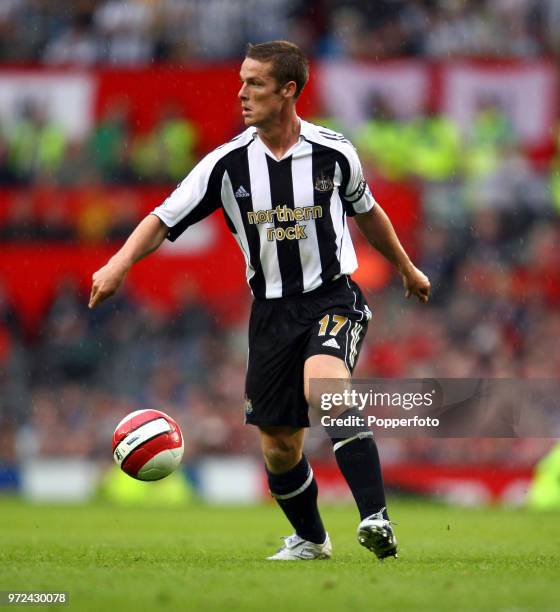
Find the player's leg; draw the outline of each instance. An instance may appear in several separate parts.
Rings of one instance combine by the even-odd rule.
[[[297,533],[286,539],[286,544],[272,559],[279,560],[330,558],[330,545],[317,508],[317,486],[310,465],[302,452],[305,428],[309,426],[308,408],[303,391],[303,374],[304,356],[310,327],[295,300],[254,300],[249,329],[249,353],[245,393],[245,422],[259,427],[261,443],[270,490]]]
[[[327,428],[327,432],[330,436],[338,465],[350,488],[357,504],[361,519],[365,518],[381,511],[386,507],[386,503],[379,456],[373,434],[366,425],[341,428]],[[329,355],[313,355],[306,360],[304,369],[305,393],[312,410],[320,411],[320,401],[317,395],[320,391],[320,384],[310,386],[310,380],[340,379],[340,392],[344,391],[345,386],[343,381],[349,380],[349,374],[344,362],[339,358]],[[340,406],[337,414],[329,411],[330,416],[346,416],[353,415],[360,416],[356,408],[349,406]]]
[[[260,427],[261,446],[265,462],[270,492],[276,500],[295,530],[295,536],[286,539],[286,544],[272,559],[288,560],[326,558],[330,557],[330,544],[320,516],[317,504],[318,489],[312,469],[303,453],[304,429],[300,428],[278,426]]]
[[[356,425],[342,428],[326,428],[331,439],[337,463],[350,488],[359,510],[361,521],[358,531],[358,538],[361,544],[373,551],[380,558],[396,554],[396,541],[388,519],[383,481],[379,456],[373,433],[365,426]],[[306,359],[304,369],[304,392],[309,405],[314,410],[320,413],[320,402],[321,384],[309,383],[315,380],[336,379],[328,384],[329,392],[343,392],[350,376],[346,363],[339,357],[323,354],[315,354]],[[359,411],[351,406],[341,406],[338,410],[338,414],[332,412],[329,416],[360,416]],[[354,419],[355,423],[361,419]]]

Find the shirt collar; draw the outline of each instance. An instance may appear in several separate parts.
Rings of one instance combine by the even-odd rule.
[[[311,135],[312,130],[311,128],[311,124],[299,118],[300,122],[300,139],[303,138],[308,139]]]
[[[308,139],[311,134],[311,124],[298,117],[300,123],[300,127],[299,142],[303,138]],[[253,126],[251,128],[253,141],[257,136],[257,127]]]
[[[262,147],[266,151],[269,156],[277,162],[282,161],[287,158],[293,155],[303,141],[309,133],[309,124],[302,120],[298,117],[300,124],[300,131],[298,139],[294,144],[284,155],[280,160],[275,157],[265,144],[260,138],[256,139],[258,135],[256,126],[252,128],[252,133],[253,141],[259,143],[258,146]]]

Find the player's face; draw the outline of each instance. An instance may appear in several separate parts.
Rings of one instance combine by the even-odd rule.
[[[280,114],[287,100],[285,89],[270,75],[271,62],[262,62],[247,57],[242,64],[240,72],[241,88],[238,94],[241,103],[243,120],[246,126],[264,127],[274,121]]]

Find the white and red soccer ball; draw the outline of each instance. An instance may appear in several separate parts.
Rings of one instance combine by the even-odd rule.
[[[124,472],[136,479],[146,481],[152,481],[162,479],[174,471],[179,465],[183,456],[184,446],[183,437],[179,426],[169,415],[157,410],[146,409],[136,411],[129,414],[121,420],[114,431],[112,444],[114,460]]]

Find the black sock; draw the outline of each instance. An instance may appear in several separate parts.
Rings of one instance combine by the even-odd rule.
[[[327,431],[330,435],[338,466],[349,486],[358,507],[361,519],[365,518],[385,508],[386,504],[382,474],[378,450],[371,431],[364,427],[356,427],[352,429],[347,427],[342,437],[340,431]],[[357,409],[353,408],[346,411],[339,416],[361,416]],[[388,519],[387,511],[383,510],[383,517]]]
[[[271,494],[275,498],[298,535],[302,538],[314,543],[321,544],[326,540],[326,533],[319,512],[317,504],[318,488],[311,467],[304,455],[301,460],[293,469],[281,474],[273,474],[267,470],[268,481]]]

